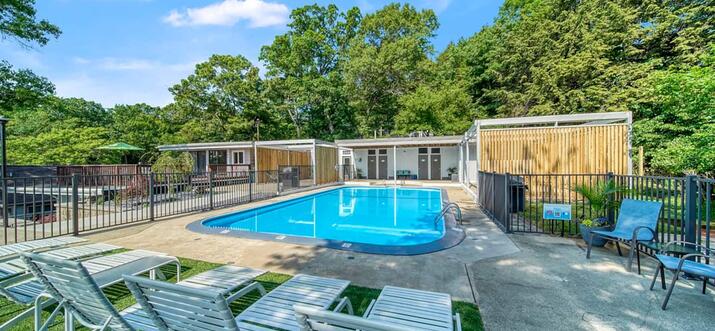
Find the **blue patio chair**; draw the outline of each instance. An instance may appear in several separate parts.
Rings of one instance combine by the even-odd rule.
[[[607,240],[615,241],[620,255],[620,247],[617,242],[621,240],[630,244],[631,247],[627,264],[627,268],[630,272],[634,255],[638,247],[638,242],[650,241],[656,239],[656,228],[663,203],[655,201],[648,201],[629,199],[623,199],[621,205],[617,221],[614,230],[610,231],[596,230],[592,230],[588,239],[587,258],[590,258],[592,242],[595,235]]]
[[[698,244],[676,240],[666,244],[661,252],[656,254],[655,256],[659,263],[649,289],[652,290],[660,273],[663,283],[665,276],[663,270],[666,269],[673,273],[673,277],[661,307],[664,311],[677,281],[681,273],[686,273],[690,276],[697,276],[703,278],[702,293],[705,294],[708,281],[715,278],[715,266],[709,264],[710,259],[715,257],[714,250]],[[667,252],[672,245],[686,245],[698,253],[686,254],[679,258],[663,254],[662,252]],[[693,259],[700,257],[704,262],[699,262]]]

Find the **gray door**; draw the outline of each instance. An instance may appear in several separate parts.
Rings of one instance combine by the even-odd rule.
[[[206,152],[204,151],[196,151],[195,154],[194,173],[202,173],[206,172]]]
[[[441,179],[441,155],[437,154],[432,154],[430,157],[430,162],[431,170],[430,168],[431,178],[429,178],[433,180],[437,180]]]
[[[379,166],[378,164],[379,170],[379,179],[387,179],[387,166],[388,164],[386,155],[380,155],[379,158]]]
[[[419,156],[418,154],[418,179],[422,180],[426,180],[429,179],[429,155],[424,154],[420,154]]]
[[[373,155],[372,156],[368,156],[368,179],[377,179],[377,157]]]

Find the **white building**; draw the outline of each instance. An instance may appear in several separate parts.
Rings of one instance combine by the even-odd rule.
[[[433,137],[410,137],[339,140],[335,141],[340,150],[339,163],[344,166],[351,166],[356,173],[355,177],[361,179],[387,179],[446,180],[450,179],[453,174],[457,176],[460,156],[458,144],[462,141],[463,136],[437,136]]]

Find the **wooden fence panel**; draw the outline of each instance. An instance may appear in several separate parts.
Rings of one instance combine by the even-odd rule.
[[[482,130],[480,134],[481,144],[480,169],[485,172],[547,174],[606,173],[610,171],[616,174],[628,174],[628,126],[624,124],[613,125],[560,127]]]
[[[337,182],[338,180],[338,172],[336,167],[338,163],[337,148],[332,147],[316,146],[316,182],[318,185],[323,184]]]

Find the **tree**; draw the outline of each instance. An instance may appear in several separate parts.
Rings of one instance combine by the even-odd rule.
[[[169,124],[162,120],[161,115],[162,115],[160,107],[153,107],[146,104],[137,104],[133,105],[117,105],[110,110],[112,123],[111,127],[112,131],[112,140],[123,142],[140,147],[144,149],[143,155],[129,154],[134,160],[130,159],[130,163],[145,160],[151,160],[158,152],[155,147],[162,143],[163,136],[170,133],[170,129]]]
[[[644,147],[646,160],[651,166],[651,171],[668,174],[681,174],[685,172],[693,172],[712,175],[715,171],[715,160],[712,147],[715,139],[715,50],[711,55],[701,57],[705,67],[692,67],[686,70],[674,70],[660,71],[653,74],[644,85],[644,98],[638,103],[634,105],[635,115],[639,120],[634,123],[634,145]]]
[[[45,99],[54,94],[55,90],[54,86],[50,81],[43,77],[35,75],[33,72],[27,69],[14,70],[12,66],[6,61],[2,60],[0,63],[0,111],[7,116],[11,116],[14,111],[19,111],[32,109],[42,103]]]
[[[379,130],[391,130],[394,126],[394,118],[399,110],[399,98],[415,90],[424,79],[430,63],[429,56],[434,51],[430,40],[438,26],[436,15],[430,10],[417,11],[412,5],[390,4],[372,14],[365,16],[356,37],[352,39],[348,53],[349,57],[345,70],[348,92],[351,97],[351,106],[355,108],[359,131],[364,136],[368,136]]]
[[[243,56],[213,55],[208,61],[197,65],[194,73],[169,89],[174,98],[170,116],[174,122],[183,123],[177,133],[184,142],[208,142],[215,141],[248,140],[255,138],[254,119],[260,119],[262,140],[276,135],[273,125],[274,117],[267,111],[263,91],[263,84],[258,74],[258,68]]]
[[[336,5],[331,4],[326,7],[315,5],[303,6],[292,11],[288,32],[275,38],[272,44],[261,48],[261,60],[266,62],[269,92],[276,108],[290,120],[298,137],[305,136],[324,139],[330,139],[354,136],[355,130],[352,113],[344,88],[344,82],[342,70],[348,45],[356,33],[362,16],[357,8],[352,8],[346,12],[340,12]]]
[[[29,47],[31,43],[36,43],[42,46],[46,45],[52,37],[56,38],[61,34],[61,30],[57,26],[50,23],[46,20],[36,20],[35,0],[5,0],[0,3],[0,35],[1,39],[12,38],[24,46]]]
[[[8,140],[8,160],[10,164],[37,165],[97,164],[119,162],[119,155],[112,153],[105,153],[95,150],[96,148],[109,143],[110,132],[107,128],[89,127],[81,128],[57,128],[34,136],[14,137]]]

